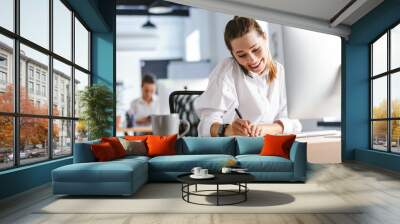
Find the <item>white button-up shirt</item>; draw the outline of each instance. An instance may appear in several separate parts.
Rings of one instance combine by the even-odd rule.
[[[234,109],[237,108],[241,112],[243,119],[248,120],[253,124],[271,124],[275,121],[280,120],[284,127],[284,133],[296,133],[301,131],[302,127],[300,123],[297,119],[288,119],[284,67],[277,62],[277,76],[269,85],[268,81],[268,68],[264,73],[260,75],[250,72],[246,75],[240,67],[238,63],[232,58],[227,58],[216,66],[209,76],[209,82],[206,90],[195,102],[195,110],[200,119],[198,130],[199,136],[210,136],[210,128],[213,123],[232,123],[236,115]]]
[[[129,114],[131,115],[133,114],[135,118],[135,120],[140,119],[147,116],[155,114],[158,114],[160,109],[159,108],[159,104],[158,97],[154,95],[152,98],[152,100],[148,105],[148,103],[144,101],[142,97],[140,97],[132,101],[130,107]]]

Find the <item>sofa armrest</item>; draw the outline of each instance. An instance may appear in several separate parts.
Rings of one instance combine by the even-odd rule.
[[[78,163],[95,162],[96,160],[91,150],[91,145],[100,143],[100,141],[98,140],[93,140],[95,141],[91,141],[79,143],[75,143],[74,146],[73,159],[73,163]]]
[[[294,172],[293,177],[295,181],[305,181],[306,179],[307,165],[307,143],[295,141],[292,145],[290,152],[290,159],[293,163],[294,169],[293,174]]]

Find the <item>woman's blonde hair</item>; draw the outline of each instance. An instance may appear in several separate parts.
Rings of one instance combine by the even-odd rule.
[[[244,17],[234,16],[234,18],[230,20],[227,24],[225,28],[224,37],[225,43],[227,47],[231,53],[234,59],[232,51],[231,40],[241,37],[253,30],[257,32],[261,36],[267,38],[265,33],[257,22],[257,21],[251,18]],[[268,49],[268,54],[267,63],[269,70],[268,83],[271,83],[275,79],[277,74],[277,70],[276,66],[271,57],[269,50]],[[243,70],[247,75],[248,71],[241,66]]]

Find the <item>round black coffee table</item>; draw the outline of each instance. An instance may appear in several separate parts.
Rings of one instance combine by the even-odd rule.
[[[190,177],[191,173],[187,174],[178,175],[177,180],[182,183],[182,199],[187,202],[190,203],[202,205],[217,205],[217,206],[238,204],[247,200],[247,193],[249,190],[246,184],[255,180],[255,178],[253,175],[246,173],[231,173],[225,174],[219,173],[213,174],[215,177],[211,179],[194,179]],[[190,196],[216,197],[216,204],[207,204],[197,203],[190,200]],[[239,200],[229,203],[220,203],[221,197],[231,197],[234,196],[240,196]],[[196,185],[216,185],[216,190],[198,190]],[[238,186],[237,190],[228,190],[220,189],[220,185],[234,185]],[[194,186],[192,185],[196,186],[194,191],[190,191],[190,186]],[[215,192],[215,194],[206,194],[204,193]]]

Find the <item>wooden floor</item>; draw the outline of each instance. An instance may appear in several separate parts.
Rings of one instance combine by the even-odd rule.
[[[315,183],[321,185],[350,203],[353,201],[361,201],[369,205],[362,209],[362,213],[351,214],[244,214],[131,214],[34,214],[35,209],[46,204],[54,200],[54,196],[52,196],[49,185],[40,187],[34,190],[0,202],[0,223],[5,223],[9,224],[14,223],[44,224],[57,223],[88,223],[127,224],[131,223],[144,224],[181,224],[209,224],[217,224],[222,223],[237,224],[241,223],[245,224],[262,223],[302,223],[306,224],[319,223],[363,223],[396,224],[400,223],[400,174],[391,172],[357,163],[345,163],[347,164],[325,165],[311,165],[308,174],[308,182]]]

